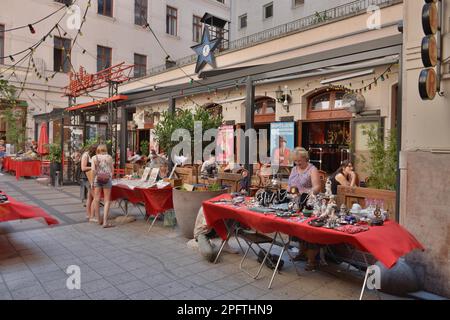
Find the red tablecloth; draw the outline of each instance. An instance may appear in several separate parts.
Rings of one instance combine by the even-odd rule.
[[[126,186],[120,185],[116,185],[112,187],[111,200],[114,201],[121,199],[125,199],[134,204],[141,202],[145,204],[147,215],[156,215],[159,213],[163,213],[168,210],[173,209],[172,187],[170,186],[162,189],[154,188],[146,189],[136,188],[132,190]]]
[[[22,177],[37,177],[41,175],[41,160],[20,161],[13,159],[10,157],[5,157],[3,165],[5,171],[11,172],[14,171],[16,175],[16,179],[18,180]]]
[[[306,222],[301,223],[291,221],[271,215],[266,215],[251,211],[245,208],[237,208],[227,205],[212,203],[210,200],[203,203],[204,213],[207,222],[209,226],[213,227],[222,238],[226,239],[227,231],[223,219],[229,219],[236,220],[262,233],[267,233],[280,232],[288,235],[297,237],[308,242],[318,244],[329,245],[347,243],[362,251],[371,253],[376,259],[383,263],[386,267],[391,268],[395,265],[399,258],[416,249],[424,250],[423,246],[406,230],[398,224],[392,221],[386,221],[383,227],[370,227],[369,231],[363,232],[356,234],[349,234],[330,229],[313,227]],[[229,195],[224,195],[211,200],[216,200],[229,197]]]
[[[3,168],[6,172],[11,171],[11,159],[12,161],[11,157],[5,157],[3,161]]]
[[[44,218],[48,225],[54,225],[60,223],[40,208],[31,206],[17,201],[9,196],[8,195],[9,203],[0,204],[0,222],[4,222],[14,220]]]
[[[19,180],[21,176],[22,177],[39,177],[41,174],[41,161],[37,160],[32,160],[34,161],[13,161],[14,163],[16,175],[16,179]]]

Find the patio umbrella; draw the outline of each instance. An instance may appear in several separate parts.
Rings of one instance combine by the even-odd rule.
[[[46,123],[42,123],[41,125],[39,137],[38,142],[38,152],[40,155],[44,155],[48,154],[48,145],[49,141],[48,136],[47,127]]]

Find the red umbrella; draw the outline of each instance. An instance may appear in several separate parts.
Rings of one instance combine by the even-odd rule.
[[[48,154],[48,144],[49,142],[47,130],[47,125],[46,123],[42,123],[41,125],[39,137],[38,142],[38,153],[42,155],[44,155]]]

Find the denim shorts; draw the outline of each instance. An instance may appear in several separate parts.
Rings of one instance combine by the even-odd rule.
[[[96,180],[95,179],[94,186],[96,188],[101,188],[108,189],[112,189],[112,181],[110,178],[106,184],[102,184],[100,183]]]

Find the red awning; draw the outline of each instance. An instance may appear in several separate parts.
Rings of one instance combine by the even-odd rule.
[[[66,111],[73,111],[85,109],[91,107],[95,107],[106,103],[111,102],[121,101],[128,100],[128,96],[124,95],[117,95],[112,97],[94,101],[92,102],[77,105],[67,108]]]

